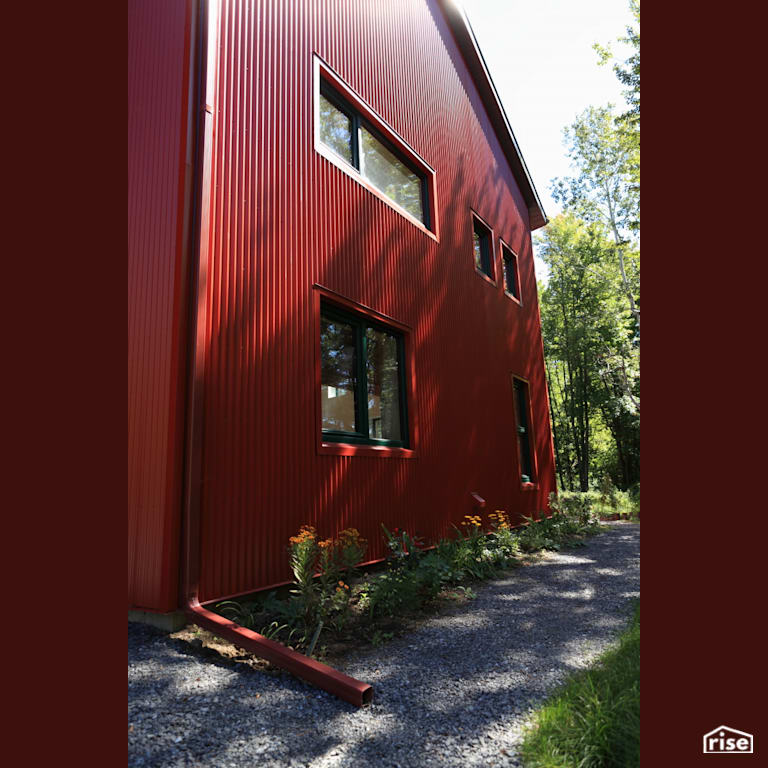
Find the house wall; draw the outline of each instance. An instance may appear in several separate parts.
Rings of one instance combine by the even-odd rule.
[[[302,524],[313,524],[324,538],[353,525],[370,541],[369,558],[384,556],[380,523],[432,539],[446,534],[473,510],[470,491],[487,500],[487,511],[506,509],[514,520],[544,507],[555,481],[529,224],[526,207],[459,51],[436,0],[380,0],[376,2],[222,0],[210,196],[210,260],[207,266],[207,357],[205,366],[201,492],[202,538],[200,599],[204,601],[253,590],[288,579],[286,543]],[[319,336],[315,283],[411,328],[414,395],[408,403],[416,427],[413,458],[328,455],[318,449],[320,417],[315,365]],[[436,170],[439,243],[424,233],[313,150],[313,52],[317,54]],[[511,374],[529,379],[538,488],[521,490]],[[493,227],[497,285],[492,285],[473,270],[471,208]],[[523,307],[504,295],[498,237],[518,253]],[[156,450],[160,457],[169,437],[159,435]],[[156,374],[161,393],[168,381]]]
[[[188,0],[130,0],[128,11],[128,506],[128,607],[168,611],[178,604],[178,564],[183,402],[180,390],[184,340],[183,274],[187,244],[185,236],[191,178],[189,172],[191,144],[187,119],[190,43],[194,4]]]

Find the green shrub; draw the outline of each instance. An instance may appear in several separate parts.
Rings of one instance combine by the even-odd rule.
[[[423,599],[419,582],[414,578],[412,570],[401,568],[392,568],[381,574],[375,576],[365,583],[360,590],[360,606],[368,612],[370,618],[377,616],[384,616],[391,617],[402,612],[414,610],[421,606]]]
[[[577,517],[582,524],[588,524],[617,515],[622,519],[637,519],[639,515],[639,484],[630,491],[620,491],[614,485],[610,477],[606,475],[601,482],[598,490],[584,492],[576,491],[562,491],[558,495],[550,494],[550,507],[570,517]]]

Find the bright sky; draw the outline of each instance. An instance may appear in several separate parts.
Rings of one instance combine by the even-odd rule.
[[[610,65],[598,66],[598,57],[591,45],[596,42],[604,46],[609,44],[617,59],[622,62],[631,54],[631,47],[615,42],[633,22],[628,0],[458,0],[464,7],[547,216],[551,219],[561,210],[549,194],[550,179],[572,173],[562,142],[562,132],[586,106],[613,103],[623,110],[625,103],[621,94],[622,88]],[[536,258],[536,271],[539,278],[545,277],[543,263]]]

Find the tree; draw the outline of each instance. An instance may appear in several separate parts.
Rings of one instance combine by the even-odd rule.
[[[611,107],[589,107],[563,133],[569,157],[577,172],[574,176],[552,180],[552,195],[564,208],[591,222],[602,222],[609,230],[613,238],[624,291],[631,312],[639,329],[640,323],[639,303],[635,297],[637,286],[627,270],[625,254],[628,245],[632,244],[639,219],[639,196],[633,182],[630,168],[632,160],[632,147],[628,145],[625,132],[616,127]]]
[[[616,119],[634,127],[639,135],[640,111],[640,0],[630,0],[629,6],[635,24],[626,28],[627,37],[618,38],[620,42],[629,44],[634,50],[623,66],[615,62],[613,68],[618,80],[627,87],[622,95],[630,108]],[[605,65],[613,59],[614,55],[609,47],[604,47],[596,43],[592,46],[598,52],[600,65]]]
[[[591,473],[610,471],[616,484],[626,488],[637,480],[637,406],[633,399],[637,394],[638,383],[636,357],[627,353],[634,331],[634,324],[625,311],[621,280],[614,256],[614,247],[605,227],[598,222],[586,222],[569,213],[555,218],[538,238],[539,254],[548,266],[549,282],[541,290],[541,319],[558,471],[561,487],[589,489]],[[607,469],[605,457],[597,462],[596,445],[607,445],[612,441],[615,446],[615,466]],[[623,369],[615,365],[616,358],[623,360]]]
[[[542,289],[542,322],[556,453],[561,486],[588,488],[590,473],[609,473],[616,484],[626,488],[639,480],[639,359],[640,313],[639,281],[640,173],[640,69],[639,0],[629,0],[634,22],[621,41],[630,44],[633,53],[624,63],[614,63],[614,71],[623,86],[628,109],[618,115],[612,106],[587,108],[564,132],[564,142],[575,174],[552,180],[552,195],[562,206],[565,214],[555,218],[539,241],[541,256],[550,268],[550,283]],[[614,58],[611,50],[595,45],[603,64]]]

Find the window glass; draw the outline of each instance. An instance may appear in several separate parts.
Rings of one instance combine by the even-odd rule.
[[[352,147],[352,121],[350,117],[331,103],[325,96],[320,94],[320,140],[349,163],[353,164]]]
[[[321,310],[321,402],[322,430],[324,439],[334,442],[366,444],[380,444],[406,447],[408,443],[405,395],[402,385],[404,345],[402,333],[369,322],[366,318],[335,307],[323,306]]]
[[[504,249],[504,256],[505,282],[505,290],[519,300],[518,282],[517,279],[517,266],[515,256]]]
[[[322,428],[328,430],[350,432],[356,432],[356,389],[357,385],[356,366],[356,331],[352,325],[322,316],[321,329],[321,366]]]
[[[367,384],[367,398],[369,437],[378,439],[401,440],[400,415],[400,376],[398,356],[398,343],[396,338],[390,334],[373,328],[367,328],[366,333],[367,358],[366,362]]]
[[[493,279],[491,261],[490,232],[479,222],[475,220],[473,234],[473,244],[475,265],[476,269]]]
[[[370,181],[382,192],[420,221],[424,220],[422,201],[422,181],[387,148],[362,125],[360,131],[360,162],[362,175]]]
[[[514,388],[517,421],[518,445],[520,460],[521,478],[522,482],[532,482],[532,466],[530,444],[530,436],[528,426],[528,409],[527,384],[520,380],[514,379]]]

